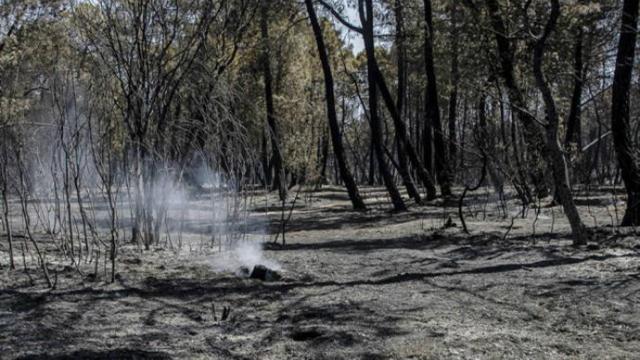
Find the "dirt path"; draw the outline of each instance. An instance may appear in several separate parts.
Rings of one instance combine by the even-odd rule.
[[[455,214],[455,207],[425,206],[403,214],[389,214],[381,206],[364,215],[349,211],[343,193],[329,189],[309,197],[293,214],[285,247],[269,246],[264,255],[282,265],[284,279],[268,283],[239,277],[231,273],[217,273],[199,260],[173,256],[168,250],[145,253],[139,262],[135,249],[126,249],[121,259],[122,276],[116,284],[82,281],[72,269],[59,273],[59,289],[46,293],[41,286],[29,286],[26,275],[10,276],[6,268],[0,269],[0,358],[103,358],[133,359],[156,358],[225,359],[384,359],[505,358],[566,359],[637,358],[640,350],[640,241],[634,236],[601,230],[598,237],[601,244],[583,249],[572,249],[569,239],[553,234],[567,230],[558,208],[544,209],[536,221],[536,235],[531,237],[535,213],[516,221],[504,240],[503,236],[512,223],[492,210],[467,220],[473,234],[465,236],[458,227],[442,229],[448,213]],[[604,205],[582,209],[605,223],[610,210]],[[225,305],[232,309],[228,319],[220,320]],[[375,189],[368,189],[369,203],[375,203]]]

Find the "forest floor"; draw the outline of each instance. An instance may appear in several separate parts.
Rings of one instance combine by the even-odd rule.
[[[281,265],[282,280],[269,282],[241,277],[231,271],[220,271],[200,259],[161,248],[141,253],[130,245],[122,250],[118,265],[119,279],[113,284],[83,277],[71,267],[59,267],[57,289],[47,290],[35,268],[29,273],[37,282],[33,286],[24,271],[8,271],[6,238],[0,247],[0,358],[5,359],[148,359],[441,359],[445,358],[622,359],[638,358],[640,351],[640,239],[633,230],[611,227],[624,206],[603,192],[577,198],[585,222],[599,227],[594,242],[583,248],[572,248],[567,225],[559,207],[543,207],[521,219],[515,199],[509,202],[510,213],[503,217],[492,196],[483,190],[470,194],[464,204],[470,235],[462,232],[455,200],[445,204],[440,199],[426,206],[412,206],[407,213],[391,213],[379,187],[361,190],[372,208],[368,213],[351,212],[345,192],[337,188],[327,187],[299,199],[286,230],[286,246],[268,245],[263,257]],[[230,317],[221,321],[222,308],[230,307]],[[276,220],[282,215],[275,209],[266,215]],[[444,227],[449,215],[457,226]]]

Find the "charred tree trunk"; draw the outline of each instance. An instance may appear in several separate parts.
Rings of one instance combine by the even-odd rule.
[[[331,134],[335,157],[339,168],[341,177],[347,190],[354,209],[359,210],[366,210],[366,207],[361,197],[356,183],[348,167],[346,159],[335,106],[334,81],[326,47],[324,41],[322,32],[311,0],[305,0],[305,3],[313,30],[324,75],[327,112]]]
[[[326,128],[323,128],[322,132],[321,143],[320,156],[321,160],[320,167],[320,178],[321,184],[326,184],[328,181],[326,173],[327,173],[327,168],[329,156],[329,140],[326,133]]]
[[[583,88],[584,78],[583,51],[583,30],[580,28],[575,40],[574,61],[574,85],[569,114],[567,122],[565,138],[565,145],[575,144],[579,149],[582,148],[581,123],[581,97]]]
[[[369,168],[368,169],[368,179],[367,183],[370,187],[371,186],[375,185],[375,168],[376,170],[375,163],[374,146],[374,142],[372,138],[371,137],[369,144],[368,155]]]
[[[393,177],[390,172],[385,161],[385,154],[383,146],[383,136],[382,125],[378,113],[378,102],[375,59],[374,50],[373,17],[373,9],[372,0],[359,0],[358,3],[360,19],[363,26],[363,35],[367,57],[367,72],[369,92],[369,111],[371,132],[373,148],[377,161],[380,174],[390,196],[393,206],[396,211],[405,211],[407,208],[394,182]]]
[[[406,52],[404,40],[404,21],[402,0],[396,0],[395,6],[396,32],[397,66],[398,68],[396,109],[401,121],[404,123],[404,105],[406,97]],[[405,153],[405,142],[407,142],[405,130],[405,136],[403,136],[399,129],[396,129],[396,141],[399,172],[409,196],[414,199],[417,203],[421,203],[422,199],[412,179]]]
[[[559,117],[553,97],[552,92],[543,74],[542,65],[545,49],[546,41],[555,28],[560,14],[560,7],[559,0],[551,0],[551,12],[542,34],[536,42],[534,48],[533,67],[536,84],[541,93],[545,106],[546,118],[547,122],[545,126],[546,134],[546,146],[544,155],[548,164],[552,171],[555,189],[558,200],[562,205],[570,224],[574,241],[574,245],[583,245],[587,243],[589,234],[581,219],[577,208],[574,202],[569,183],[567,166],[563,151],[560,146],[558,137]]]
[[[504,181],[496,167],[494,154],[496,154],[496,149],[495,132],[493,125],[490,129],[487,119],[487,96],[483,89],[479,95],[477,106],[477,114],[479,131],[476,132],[475,140],[482,151],[485,170],[488,174],[491,181],[497,194],[502,198],[504,191],[503,185]]]
[[[372,49],[371,53],[374,73],[373,75],[377,85],[381,92],[382,97],[394,123],[396,130],[396,134],[400,136],[400,140],[404,144],[404,148],[411,163],[416,170],[418,177],[425,187],[428,201],[436,197],[436,190],[431,174],[420,161],[418,154],[408,138],[406,125],[401,117],[395,104],[381,72],[378,66],[375,58],[375,54]]]
[[[458,86],[460,78],[458,55],[459,51],[458,46],[458,37],[457,18],[458,14],[456,5],[454,1],[451,10],[451,91],[449,97],[448,125],[449,133],[449,150],[448,156],[451,162],[451,167],[452,173],[455,172],[457,153],[456,154],[457,148],[456,144],[457,140],[456,128],[458,99]]]
[[[15,270],[15,265],[13,247],[13,240],[12,225],[10,220],[10,216],[8,194],[8,158],[9,148],[5,146],[2,146],[2,159],[0,159],[0,194],[2,197],[2,205],[4,225],[9,246],[9,253],[10,269]]]
[[[267,135],[266,126],[264,126],[262,130],[261,143],[261,160],[263,169],[264,181],[264,186],[269,187],[272,185],[270,161],[269,160],[268,147],[269,139]]]
[[[372,72],[372,76],[375,81],[374,85],[380,90],[384,103],[390,114],[396,130],[396,134],[402,144],[409,161],[416,171],[418,177],[425,187],[427,194],[427,199],[433,199],[436,195],[435,185],[430,172],[424,166],[420,160],[418,153],[409,140],[409,136],[407,133],[407,127],[396,104],[393,99],[380,68],[379,68],[375,54],[373,34],[373,30],[370,32],[362,31],[367,57],[367,64],[371,66]]]
[[[426,101],[426,121],[433,128],[435,157],[435,169],[442,196],[447,196],[451,195],[451,183],[449,165],[447,158],[445,141],[441,122],[435,69],[433,55],[433,30],[432,19],[431,0],[424,0],[425,34],[424,55],[425,53],[425,67],[427,80]]]
[[[282,154],[280,150],[280,137],[276,122],[273,95],[273,81],[271,69],[270,54],[270,46],[268,20],[268,0],[261,0],[260,7],[261,13],[260,23],[262,44],[263,48],[262,55],[262,62],[265,91],[265,97],[267,116],[267,122],[269,130],[272,147],[272,156],[275,173],[273,181],[273,188],[277,188],[279,192],[279,196],[282,201],[286,200],[287,192],[286,179],[284,170]]]
[[[640,162],[638,156],[638,150],[633,144],[629,110],[630,102],[629,94],[634,62],[636,43],[639,0],[624,0],[623,11],[614,78],[612,89],[612,108],[611,123],[616,154],[621,173],[627,192],[627,207],[622,222],[622,226],[640,226]]]
[[[427,121],[423,122],[422,132],[423,154],[423,161],[427,170],[431,173],[435,173],[434,165],[433,142],[433,129],[430,122],[427,118]]]
[[[145,242],[144,235],[144,219],[145,215],[144,202],[145,197],[144,190],[145,190],[144,183],[144,172],[143,168],[144,164],[144,150],[140,140],[137,140],[134,145],[134,158],[133,179],[135,195],[135,209],[133,226],[132,231],[132,242],[139,245]],[[65,187],[67,186],[65,180]],[[73,243],[71,245],[73,249]]]
[[[529,155],[529,176],[535,188],[536,194],[540,198],[549,195],[549,190],[545,182],[545,178],[544,163],[542,158],[542,154],[544,150],[545,139],[533,115],[528,111],[526,102],[515,76],[514,61],[514,51],[507,35],[507,29],[503,19],[500,13],[500,7],[497,0],[487,0],[485,2],[489,12],[490,20],[493,30],[497,46],[500,65],[501,75],[506,86],[511,108],[517,116],[518,120],[522,125],[522,130]]]

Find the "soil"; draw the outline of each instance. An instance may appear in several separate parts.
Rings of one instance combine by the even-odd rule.
[[[531,359],[627,359],[640,358],[640,240],[631,229],[613,227],[625,205],[603,192],[578,196],[582,217],[596,232],[593,240],[587,247],[572,248],[568,227],[559,207],[544,206],[521,217],[516,199],[509,200],[506,215],[490,191],[484,188],[467,196],[464,213],[470,234],[463,232],[457,214],[457,200],[438,200],[423,206],[412,205],[408,212],[392,213],[380,187],[362,189],[371,210],[365,213],[351,212],[346,194],[340,188],[326,187],[319,191],[300,195],[286,228],[286,245],[267,244],[263,257],[279,264],[281,279],[267,282],[242,276],[233,271],[219,271],[200,254],[173,251],[164,247],[142,252],[130,244],[123,247],[119,256],[117,281],[111,285],[102,276],[90,277],[92,264],[83,264],[79,271],[65,263],[53,264],[57,280],[56,290],[47,289],[36,267],[9,271],[6,238],[0,242],[0,359],[468,359],[524,358]],[[277,221],[282,215],[275,204],[268,209],[256,209],[255,214],[268,219],[271,241],[280,228]],[[51,248],[48,258],[55,259],[56,254]]]

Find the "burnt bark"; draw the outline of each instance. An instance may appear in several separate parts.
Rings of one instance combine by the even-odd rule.
[[[15,265],[13,247],[13,240],[12,225],[10,219],[10,215],[8,195],[9,179],[8,169],[9,155],[9,148],[7,147],[5,142],[2,147],[2,158],[0,158],[0,194],[2,197],[2,207],[4,226],[9,247],[9,265],[11,270],[15,270]]]
[[[449,131],[448,138],[448,155],[451,162],[452,172],[455,172],[455,168],[457,155],[457,141],[456,126],[457,118],[458,96],[458,86],[460,78],[459,63],[458,54],[459,56],[459,39],[457,23],[458,12],[455,2],[451,6],[451,79],[451,90],[449,96],[448,127]]]
[[[451,195],[451,183],[449,165],[447,158],[445,141],[440,116],[437,85],[433,54],[433,26],[432,17],[431,0],[424,0],[425,36],[424,52],[425,58],[425,68],[427,80],[425,122],[433,128],[433,132],[435,163],[435,171],[442,195],[447,196]]]
[[[431,173],[435,172],[434,162],[433,139],[433,129],[431,123],[431,121],[427,119],[422,125],[422,127],[423,161],[426,169]]]
[[[410,141],[406,124],[402,118],[401,113],[393,99],[376,59],[374,46],[373,31],[369,33],[365,32],[362,33],[367,54],[367,64],[371,65],[372,73],[372,77],[379,90],[386,107],[390,114],[393,121],[396,132],[410,162],[416,171],[417,177],[424,186],[426,190],[428,200],[436,198],[436,191],[431,171],[427,170],[419,158],[418,153]]]
[[[567,121],[565,140],[565,145],[576,144],[578,148],[582,148],[581,125],[581,103],[584,80],[583,41],[584,35],[581,27],[576,35],[574,53],[574,83],[569,115]]]
[[[340,171],[340,175],[345,185],[354,209],[359,210],[366,210],[366,207],[361,197],[356,183],[348,167],[347,163],[335,106],[334,82],[332,72],[322,32],[311,0],[305,0],[305,3],[313,30],[324,75],[325,93],[327,108],[327,114],[335,157]],[[327,156],[325,154],[325,165]]]
[[[275,174],[273,180],[273,187],[278,189],[280,199],[284,201],[287,195],[287,189],[282,156],[280,149],[280,136],[276,121],[273,94],[273,78],[271,70],[269,30],[268,23],[268,6],[269,0],[261,0],[260,9],[261,13],[260,20],[261,37],[263,49],[262,52],[262,66],[265,90],[265,98],[267,117],[267,122],[272,148],[272,157]]]
[[[403,5],[402,0],[396,0],[394,9],[396,24],[396,41],[397,63],[397,85],[396,108],[398,113],[401,117],[400,121],[404,123],[404,104],[407,90],[406,73],[406,50],[405,45],[404,22]],[[396,142],[398,162],[398,169],[404,185],[407,190],[408,195],[418,203],[422,202],[421,197],[415,185],[410,172],[405,152],[405,142],[407,142],[405,130],[405,136],[396,128]]]
[[[417,152],[409,140],[408,137],[406,124],[401,117],[395,103],[394,103],[390,92],[375,59],[375,55],[372,50],[371,55],[371,60],[374,72],[373,76],[380,91],[385,104],[390,113],[396,129],[396,133],[399,137],[404,146],[407,155],[411,163],[416,170],[418,177],[425,187],[427,194],[427,199],[430,200],[436,197],[436,191],[431,172],[425,168],[423,164],[420,160]]]
[[[321,160],[320,165],[320,178],[321,184],[327,184],[327,177],[326,172],[328,163],[329,155],[329,139],[327,138],[326,129],[323,129],[322,133],[320,154],[319,155]],[[333,79],[330,80],[333,82]],[[344,154],[344,149],[343,152]]]
[[[611,123],[615,149],[618,163],[627,193],[627,207],[622,222],[622,226],[635,226],[640,225],[640,164],[637,147],[633,144],[629,110],[630,104],[630,92],[636,44],[639,0],[624,0],[623,11],[614,78],[612,89],[612,100]]]
[[[552,92],[543,74],[542,66],[547,39],[555,29],[560,12],[559,0],[551,0],[551,12],[542,34],[536,42],[534,47],[533,66],[535,80],[544,102],[547,121],[545,125],[546,139],[544,156],[552,172],[557,199],[561,204],[570,224],[575,245],[583,245],[587,243],[589,234],[582,221],[572,195],[569,183],[567,166],[563,151],[560,146],[558,137],[559,117]]]
[[[405,211],[407,208],[394,182],[393,178],[385,161],[385,155],[383,145],[383,134],[381,121],[378,115],[378,101],[376,72],[374,48],[373,19],[373,9],[372,0],[359,0],[358,3],[360,19],[363,25],[363,35],[367,57],[367,75],[369,87],[369,110],[371,133],[374,153],[376,157],[380,174],[396,211]]]
[[[267,135],[266,126],[262,128],[261,141],[261,160],[264,178],[263,179],[265,187],[270,187],[272,183],[271,172],[271,168],[269,158],[268,148],[269,138]]]
[[[512,111],[516,114],[518,120],[522,125],[522,131],[525,139],[529,157],[529,161],[528,176],[533,184],[535,189],[536,195],[541,198],[545,197],[550,193],[545,181],[544,163],[542,157],[545,145],[545,140],[542,132],[537,123],[535,118],[528,110],[524,96],[518,83],[515,76],[514,61],[514,51],[507,34],[507,30],[506,25],[500,13],[500,7],[497,0],[486,0],[485,2],[488,10],[491,24],[494,34],[497,46],[501,76],[505,84]]]

